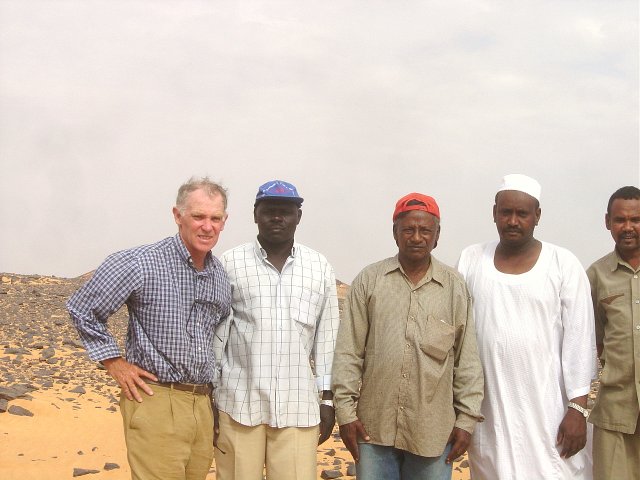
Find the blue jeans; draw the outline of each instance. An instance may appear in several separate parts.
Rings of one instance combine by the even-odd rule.
[[[447,445],[443,454],[439,457],[425,457],[413,454],[403,450],[388,446],[383,446],[366,443],[359,443],[360,460],[356,467],[357,479],[362,480],[451,480],[452,464],[446,464],[445,460],[451,449],[451,444]]]

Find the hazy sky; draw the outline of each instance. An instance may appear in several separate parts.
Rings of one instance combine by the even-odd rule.
[[[571,249],[586,266],[614,246],[603,224],[608,196],[620,186],[640,183],[638,0],[436,1],[93,1],[0,1],[0,271],[73,277],[94,269],[110,252],[159,240],[176,232],[171,212],[178,186],[192,175],[207,175],[226,184],[230,193],[229,220],[215,253],[255,238],[252,207],[258,184],[277,178],[295,183],[305,200],[297,240],[327,255],[339,279],[349,283],[363,266],[396,253],[391,231],[391,217],[396,199],[413,190],[435,196],[442,211],[442,234],[434,256],[453,265],[464,246],[497,238],[491,214],[495,190],[504,173],[526,173],[542,183],[542,219],[535,236]]]

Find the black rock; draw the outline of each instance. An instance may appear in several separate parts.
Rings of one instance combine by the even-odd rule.
[[[335,456],[336,452],[334,448],[327,450],[326,455],[329,456]]]
[[[87,469],[79,468],[74,468],[73,471],[73,477],[84,476],[84,475],[100,473],[100,471],[96,470]]]
[[[323,470],[321,473],[321,478],[324,479],[333,479],[342,477],[342,473],[338,470]]]
[[[13,405],[8,408],[8,413],[19,416],[27,416],[31,417],[35,415],[30,411],[22,407],[15,405]]]
[[[86,394],[86,391],[82,386],[78,386],[69,391],[71,392],[70,393]]]
[[[107,471],[118,469],[121,467],[118,464],[114,463],[105,463],[104,467],[102,468]]]
[[[0,399],[0,413],[3,413],[7,411],[8,405],[8,401],[5,399]]]
[[[41,351],[41,358],[46,360],[54,356],[55,354],[56,353],[54,348],[53,347],[49,347]]]
[[[18,355],[23,354],[30,354],[29,350],[27,350],[23,348],[16,347],[12,347],[10,348],[6,348],[4,352],[6,354]]]
[[[14,387],[6,387],[0,386],[0,398],[9,401],[14,400],[22,396],[25,392],[24,390],[20,390]]]
[[[64,345],[68,345],[77,348],[84,348],[83,344],[80,341],[67,338],[65,338],[62,343]]]
[[[347,467],[347,469],[346,474],[349,476],[355,476],[356,474],[356,468],[354,463],[349,463]]]

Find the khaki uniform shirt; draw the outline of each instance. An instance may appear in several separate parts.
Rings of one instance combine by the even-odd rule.
[[[415,287],[404,274],[397,258],[393,257],[366,267],[353,282],[347,300],[344,318],[340,325],[333,364],[333,386],[337,420],[340,425],[360,419],[371,438],[372,444],[391,446],[425,457],[441,456],[452,429],[456,426],[472,433],[476,422],[482,419],[480,408],[483,397],[484,380],[477,351],[471,300],[464,281],[456,271],[433,258],[427,274]]]
[[[603,368],[598,398],[589,418],[590,422],[602,428],[629,434],[634,433],[640,410],[640,269],[635,270],[614,251],[594,263],[587,272],[591,285],[595,313],[596,343],[605,346],[601,358]]]

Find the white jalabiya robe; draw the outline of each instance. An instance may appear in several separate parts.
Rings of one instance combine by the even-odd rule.
[[[517,275],[500,273],[494,266],[494,257],[497,242],[469,246],[462,253],[457,267],[465,278],[474,301],[474,313],[479,353],[485,374],[485,396],[482,409],[486,421],[477,424],[469,451],[472,480],[524,479],[591,479],[591,440],[585,448],[569,459],[560,458],[561,447],[555,445],[558,428],[566,412],[568,399],[588,394],[591,380],[596,374],[594,320],[588,279],[583,268],[575,256],[568,250],[543,242],[539,259],[529,272]]]

